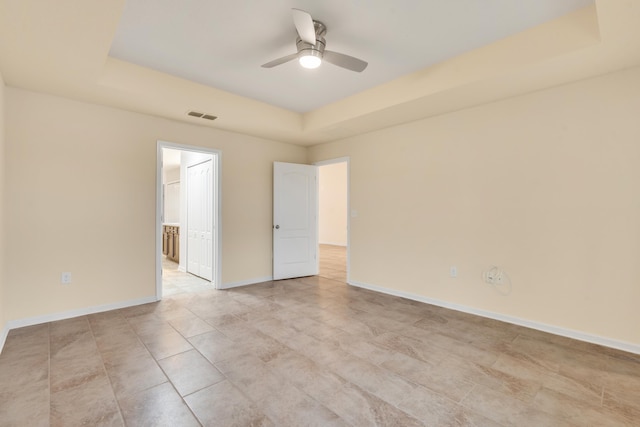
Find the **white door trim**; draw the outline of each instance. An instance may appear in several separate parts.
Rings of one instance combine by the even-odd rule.
[[[222,213],[221,205],[222,195],[221,191],[222,163],[222,152],[216,149],[179,144],[160,140],[157,140],[156,190],[156,246],[155,250],[156,258],[156,300],[162,300],[162,196],[162,166],[163,156],[162,149],[166,148],[187,151],[191,151],[212,154],[215,172],[213,176],[214,182],[214,200],[215,206],[213,218],[214,224],[214,236],[212,240],[214,254],[213,265],[213,284],[216,289],[222,289],[221,259],[222,239]]]
[[[350,256],[351,246],[350,242],[351,218],[350,187],[350,157],[347,156],[338,158],[330,159],[313,163],[317,167],[334,164],[346,162],[347,166],[347,215],[347,266],[346,264],[347,272],[347,283],[350,283]],[[318,210],[319,212],[319,205]]]

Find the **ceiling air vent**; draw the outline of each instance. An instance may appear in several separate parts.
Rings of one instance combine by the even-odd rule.
[[[186,114],[193,117],[195,117],[200,118],[213,121],[214,120],[218,117],[210,114],[202,113],[194,111],[190,111]]]

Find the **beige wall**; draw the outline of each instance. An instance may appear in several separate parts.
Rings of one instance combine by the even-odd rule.
[[[351,203],[358,216],[351,221],[351,280],[446,302],[640,345],[640,311],[636,308],[640,297],[640,160],[640,69],[636,68],[311,148],[307,153],[304,148],[1,86],[0,102],[4,96],[6,163],[1,156],[6,186],[0,185],[0,220],[5,220],[5,270],[0,272],[0,322],[143,298],[154,294],[156,140],[222,149],[223,283],[238,282],[271,275],[272,161],[303,162],[350,156]],[[481,280],[481,272],[497,264],[510,276],[514,289],[503,297]],[[61,271],[73,272],[73,284],[59,285]],[[458,278],[447,277],[452,264],[458,267]],[[0,149],[3,142],[0,121]]]
[[[11,302],[4,318],[14,320],[136,299],[155,295],[155,230],[156,140],[218,149],[222,151],[222,204],[223,250],[222,267],[223,283],[246,281],[271,275],[272,161],[306,162],[305,148],[271,141],[75,101],[13,88],[6,88],[6,156],[12,160],[6,166],[7,187],[5,205],[7,246],[5,300]],[[73,284],[64,286],[59,283],[62,271],[72,272]]]
[[[319,167],[319,236],[319,243],[328,244],[347,246],[347,162],[331,164]]]
[[[2,336],[7,319],[5,315],[5,310],[6,302],[4,294],[5,286],[5,271],[4,267],[5,253],[4,213],[5,207],[5,169],[6,171],[5,152],[5,86],[1,73],[0,75],[0,349],[3,344]]]
[[[640,68],[620,72],[387,129],[312,148],[309,154],[312,162],[350,155],[351,209],[358,210],[358,217],[351,220],[351,280],[446,302],[634,344],[640,345],[640,262]],[[501,266],[511,279],[513,287],[508,297],[500,294],[482,281],[481,273],[493,265]],[[458,267],[458,278],[449,278],[449,267]]]

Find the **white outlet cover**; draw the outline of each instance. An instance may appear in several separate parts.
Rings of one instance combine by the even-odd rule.
[[[63,272],[61,275],[61,284],[70,284],[72,279],[71,274],[70,272]]]

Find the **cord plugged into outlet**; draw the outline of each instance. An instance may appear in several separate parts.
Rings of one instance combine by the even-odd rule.
[[[488,271],[483,272],[483,280],[487,283],[493,286],[496,291],[503,295],[508,295],[511,293],[512,287],[510,279],[506,273],[503,270],[496,266],[492,266]]]

